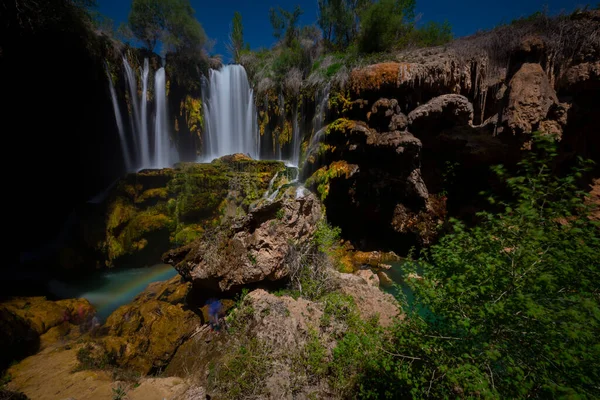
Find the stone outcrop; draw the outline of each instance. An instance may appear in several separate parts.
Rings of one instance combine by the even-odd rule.
[[[196,329],[200,321],[194,313],[183,309],[181,305],[175,305],[159,300],[140,300],[128,305],[120,307],[109,317],[103,329],[107,331],[107,336],[102,338],[100,342],[105,351],[112,356],[117,366],[133,370],[145,374],[155,371],[166,366],[177,349]]]
[[[180,345],[185,342],[204,321],[187,307],[187,297],[190,290],[190,284],[183,281],[179,275],[167,281],[152,283],[131,303],[120,307],[110,315],[103,326],[95,331],[92,337],[86,341],[87,350],[90,359],[98,360],[111,366],[133,371],[145,375],[165,368]]]
[[[246,285],[266,281],[277,281],[287,277],[289,272],[286,266],[286,257],[290,249],[290,243],[300,245],[310,240],[322,215],[319,202],[313,193],[306,192],[298,196],[296,187],[282,188],[280,195],[272,201],[265,199],[249,211],[248,215],[234,220],[230,226],[222,226],[203,238],[179,249],[171,251],[164,256],[163,260],[171,264],[187,279],[193,282],[194,286],[217,292],[226,292]]]
[[[457,126],[468,126],[472,124],[473,120],[473,106],[465,96],[449,94],[437,97],[428,102],[428,103],[418,107],[408,115],[408,130],[420,137],[426,135],[433,135],[437,132]]]
[[[95,313],[93,306],[86,299],[72,299],[56,301],[50,301],[43,297],[13,298],[0,304],[0,371],[11,362],[19,360],[44,348],[49,347],[58,341],[80,335],[92,328],[91,324]]]
[[[304,172],[308,177],[305,184],[317,191],[326,206],[329,220],[335,225],[340,226],[345,237],[350,239],[362,249],[369,248],[370,244],[377,242],[385,247],[401,250],[401,242],[429,242],[420,236],[431,236],[429,232],[414,230],[397,230],[392,223],[394,211],[399,204],[403,204],[415,214],[428,209],[430,195],[421,175],[421,161],[422,141],[407,130],[388,130],[392,128],[406,127],[410,122],[402,112],[396,100],[379,99],[365,116],[365,122],[340,118],[329,125],[317,144],[310,147]],[[459,121],[463,114],[457,113]],[[449,118],[455,113],[449,112]]]
[[[272,161],[255,161],[244,155],[239,154],[224,157],[207,164],[178,164],[174,169],[146,170],[128,175],[116,183],[103,203],[95,206],[85,215],[81,224],[77,228],[80,234],[75,236],[76,241],[61,250],[63,265],[73,268],[131,265],[136,266],[152,265],[159,262],[163,253],[171,248],[187,244],[203,236],[205,230],[226,220],[246,213],[250,204],[262,196],[274,175],[285,170],[283,163]]]
[[[333,393],[327,379],[315,378],[315,371],[305,363],[308,353],[321,358],[317,363],[327,365],[338,342],[358,319],[366,320],[378,316],[380,324],[387,327],[402,317],[396,301],[391,295],[383,293],[377,286],[377,276],[365,269],[359,275],[332,273],[338,292],[331,293],[318,301],[274,295],[262,289],[257,289],[248,293],[226,320],[230,328],[227,333],[217,333],[208,329],[202,330],[179,349],[165,374],[177,376],[188,376],[191,371],[193,381],[206,388],[206,393],[213,398],[229,398],[232,391],[238,390],[238,380],[246,377],[231,376],[227,372],[229,367],[249,353],[256,362],[252,364],[257,370],[247,371],[250,385],[256,385],[254,393],[259,398],[291,399],[296,398],[331,398]],[[255,382],[257,374],[261,380]]]
[[[80,344],[70,342],[70,345],[54,349],[47,349],[22,361],[8,370],[12,380],[5,386],[10,389],[21,392],[28,396],[22,398],[40,399],[115,400],[115,393],[119,388],[126,393],[126,399],[133,400],[191,399],[200,397],[189,397],[185,394],[190,390],[189,384],[184,379],[172,377],[152,377],[140,378],[136,381],[124,381],[114,377],[110,370],[81,370],[77,354],[84,346]],[[18,400],[22,397],[12,397],[0,397],[4,399]]]
[[[519,134],[532,132],[540,128],[540,123],[545,120],[551,107],[558,103],[558,98],[548,79],[547,75],[539,64],[525,63],[512,78],[508,87],[508,93],[507,106],[503,113],[503,117],[509,129],[513,132]]]

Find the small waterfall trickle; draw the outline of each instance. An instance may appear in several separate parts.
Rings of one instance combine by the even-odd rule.
[[[203,82],[203,97],[207,151],[206,158],[212,159],[226,155],[237,153],[249,154],[252,158],[258,158],[257,130],[256,111],[253,96],[253,91],[250,87],[245,69],[240,65],[228,65],[219,70],[210,70],[209,80]]]
[[[141,129],[140,133],[141,151],[141,162],[142,166],[150,166],[150,153],[149,148],[150,144],[149,141],[147,117],[147,84],[149,72],[149,62],[146,57],[144,60],[144,65],[142,75],[142,100],[140,105],[141,107],[141,116],[140,125]]]
[[[169,159],[170,151],[169,134],[167,124],[166,93],[166,82],[165,69],[161,68],[155,73],[155,101],[156,105],[155,134],[154,143],[155,147],[154,152],[154,168],[164,168],[172,166]]]
[[[292,138],[292,151],[291,164],[297,167],[299,166],[300,158],[301,137],[300,133],[300,129],[298,119],[298,112],[295,106],[292,115],[293,120],[292,123],[292,129],[293,133]]]
[[[323,127],[326,120],[328,109],[328,104],[331,84],[329,82],[323,89],[323,90],[318,92],[315,99],[315,113],[313,127],[315,133],[319,132]]]
[[[279,172],[277,172],[270,181],[267,189],[265,193],[263,194],[263,198],[269,198],[269,196],[275,182],[279,175]]]
[[[125,166],[127,171],[130,171],[132,167],[132,163],[131,158],[129,147],[124,129],[122,116],[120,111],[117,97],[111,75],[107,66],[106,70],[109,83],[109,87],[115,116],[116,123],[119,135],[120,143],[123,155]]]
[[[285,99],[283,93],[280,93],[278,97],[279,102],[280,124],[283,127],[285,124]],[[275,144],[276,146],[276,152],[277,160],[282,160],[282,155],[281,146],[282,148],[281,140],[280,135],[281,137],[281,131],[280,131],[276,138]]]

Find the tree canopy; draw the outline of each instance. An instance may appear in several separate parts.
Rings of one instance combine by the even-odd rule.
[[[303,14],[303,10],[297,5],[293,11],[289,11],[279,7],[277,9],[273,8],[270,9],[270,21],[273,28],[273,36],[278,39],[283,39],[284,43],[287,47],[291,47],[294,40],[298,38],[300,30],[298,26],[299,17]]]
[[[232,23],[231,31],[229,36],[229,40],[228,49],[230,52],[235,63],[239,63],[240,59],[240,54],[244,47],[244,38],[242,16],[239,12],[235,11]]]
[[[200,51],[206,42],[206,35],[201,25],[194,17],[194,10],[191,6],[189,0],[133,0],[132,6],[129,16],[129,26],[135,37],[143,43],[148,50],[153,51],[158,43],[162,42],[169,50],[181,51],[186,50],[196,50]]]

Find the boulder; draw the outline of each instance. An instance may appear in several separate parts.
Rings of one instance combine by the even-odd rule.
[[[106,352],[117,366],[133,370],[142,374],[147,374],[166,366],[179,346],[193,333],[200,323],[199,319],[192,311],[186,310],[180,304],[174,305],[164,301],[156,300],[147,300],[144,295],[131,304],[121,307],[110,315],[102,329],[107,335],[98,340],[103,352]]]
[[[403,130],[407,128],[407,117],[401,113],[401,110],[396,99],[386,99],[382,98],[373,104],[371,110],[367,115],[367,120],[371,128],[381,132]]]
[[[275,174],[286,169],[284,164],[276,161],[256,161],[243,154],[233,154],[206,164],[184,163],[178,164],[173,168],[158,170],[145,170],[130,174],[118,181],[110,191],[104,203],[95,208],[96,215],[87,215],[82,218],[81,234],[74,237],[86,238],[85,243],[73,243],[66,248],[64,260],[77,260],[77,253],[86,248],[95,250],[94,257],[107,267],[126,265],[142,266],[157,264],[163,253],[171,248],[187,244],[202,236],[205,230],[226,219],[246,213],[250,204],[261,197]],[[89,259],[82,259],[77,265],[67,262],[65,266],[95,266]]]
[[[468,126],[472,124],[474,113],[473,106],[467,98],[461,95],[450,94],[437,97],[425,104],[420,106],[413,110],[408,116],[409,131],[418,136],[423,135],[434,135],[444,129],[451,128],[455,126]]]
[[[0,371],[10,363],[23,358],[40,350],[50,346],[62,339],[79,335],[92,328],[92,320],[95,314],[93,306],[86,299],[72,299],[57,301],[50,301],[43,297],[30,297],[26,298],[14,298],[0,304]]]
[[[250,210],[247,216],[236,219],[230,226],[221,226],[202,239],[191,244],[165,254],[163,260],[176,268],[181,275],[198,287],[217,292],[225,292],[246,285],[263,281],[276,281],[287,277],[289,272],[286,265],[286,258],[290,249],[290,243],[301,244],[310,241],[322,214],[320,204],[314,194],[306,193],[302,196],[297,196],[296,187],[287,187],[272,201],[266,199]]]
[[[542,121],[545,120],[551,107],[558,103],[557,96],[548,79],[547,75],[539,64],[533,63],[524,63],[510,81],[508,91],[508,101],[507,106],[503,113],[503,118],[509,129],[514,133],[529,133],[538,129]]]
[[[350,120],[342,118],[335,121],[327,127],[319,143],[319,155],[314,157],[309,156],[303,172],[308,174],[306,186],[316,191],[325,204],[330,222],[342,229],[345,238],[350,240],[361,250],[368,248],[371,241],[379,243],[374,248],[386,248],[396,251],[404,251],[402,242],[415,244],[419,241],[412,231],[407,235],[394,230],[391,224],[394,209],[399,202],[417,213],[425,209],[430,194],[420,171],[422,142],[408,131],[389,131],[379,132],[363,122]],[[395,101],[386,103],[394,105]]]

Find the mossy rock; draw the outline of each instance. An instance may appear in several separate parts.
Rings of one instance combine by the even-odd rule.
[[[80,333],[79,326],[92,319],[95,311],[92,305],[85,299],[72,299],[57,301],[50,301],[43,297],[29,297],[27,298],[14,298],[0,304],[0,371],[13,361],[19,360],[38,351],[42,348],[48,346],[72,333]]]
[[[117,365],[121,367],[131,369],[142,374],[147,374],[166,366],[178,347],[191,335],[200,321],[193,312],[184,310],[181,306],[157,300],[148,301],[138,302],[119,308],[108,319],[104,328],[108,330],[108,335],[100,340],[102,344],[108,353],[113,356]]]
[[[150,265],[159,261],[162,253],[176,246],[187,244],[201,237],[206,229],[219,224],[225,219],[247,214],[251,203],[261,198],[273,176],[286,168],[283,163],[275,161],[257,161],[241,153],[223,157],[207,164],[181,163],[171,169],[155,170],[145,170],[127,176],[116,185],[108,200],[105,231],[106,237],[101,247],[106,256],[105,263],[109,267],[125,265],[130,266]]]

